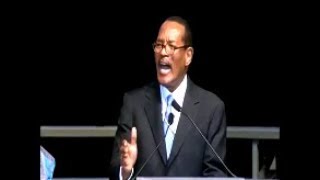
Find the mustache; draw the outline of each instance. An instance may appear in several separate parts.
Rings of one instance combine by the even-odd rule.
[[[158,65],[167,65],[171,66],[171,63],[167,58],[163,58],[158,61]]]

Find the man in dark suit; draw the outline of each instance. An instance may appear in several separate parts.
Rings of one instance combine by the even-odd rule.
[[[217,177],[226,176],[225,170],[218,158],[214,155],[197,130],[185,115],[172,108],[172,101],[175,101],[193,120],[221,158],[224,159],[226,152],[226,124],[225,107],[223,101],[214,94],[201,88],[192,82],[187,75],[187,71],[192,59],[194,51],[192,44],[192,37],[189,25],[185,20],[179,17],[168,17],[161,26],[156,40],[153,45],[154,49],[158,83],[153,83],[127,93],[124,96],[122,109],[118,124],[110,167],[111,172],[110,179],[129,179],[135,176],[139,172],[138,176],[179,176],[188,177],[215,176]],[[147,160],[153,152],[157,147],[157,145],[160,145],[156,151],[148,161]],[[146,160],[148,164],[141,169]],[[173,120],[170,122],[170,112]]]

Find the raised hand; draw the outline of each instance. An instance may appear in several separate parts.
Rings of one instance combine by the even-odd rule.
[[[122,168],[122,175],[123,179],[128,179],[128,177],[129,177],[137,159],[137,152],[138,154],[137,145],[137,130],[134,126],[131,131],[131,138],[130,142],[124,139],[121,144],[120,149],[120,164]]]

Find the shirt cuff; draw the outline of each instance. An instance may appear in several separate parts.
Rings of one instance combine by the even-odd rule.
[[[121,180],[123,180],[122,175],[122,168],[120,165],[119,178]],[[134,168],[133,167],[130,175],[128,179],[129,180],[131,179],[134,172]]]

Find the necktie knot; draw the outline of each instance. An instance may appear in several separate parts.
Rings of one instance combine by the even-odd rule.
[[[167,105],[168,107],[172,105],[171,104],[173,100],[173,99],[172,95],[168,95],[167,98]]]

